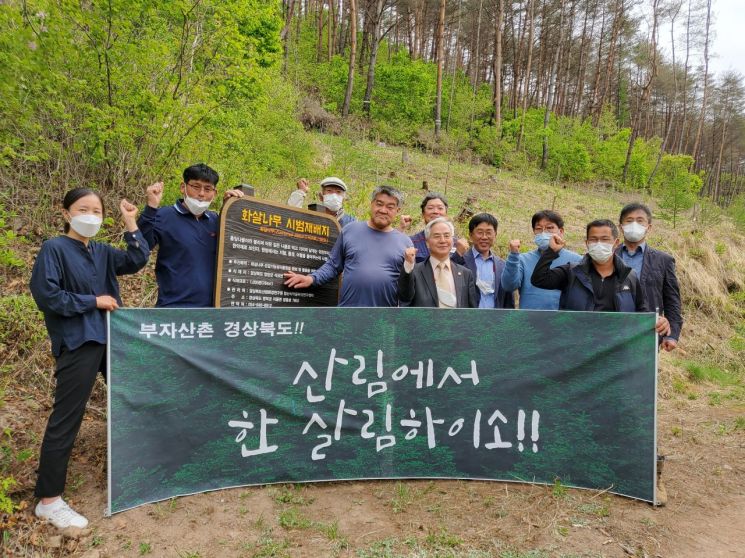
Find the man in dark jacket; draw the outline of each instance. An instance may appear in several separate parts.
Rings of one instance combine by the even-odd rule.
[[[633,269],[624,264],[620,257],[614,256],[614,252],[620,243],[618,229],[611,220],[597,220],[588,224],[586,230],[586,243],[588,252],[580,262],[567,264],[550,269],[551,262],[558,257],[559,251],[565,246],[565,241],[560,235],[554,234],[549,243],[549,250],[545,250],[538,261],[531,278],[532,285],[545,289],[558,289],[562,291],[559,308],[563,310],[594,311],[645,312],[649,311],[641,284]],[[655,328],[660,335],[668,335],[670,327],[667,319],[660,315]]]
[[[651,311],[656,310],[670,321],[671,333],[662,339],[661,347],[667,351],[673,350],[677,345],[683,322],[681,314],[681,304],[680,291],[675,271],[675,260],[671,255],[647,246],[646,239],[652,227],[652,215],[648,206],[638,203],[632,203],[623,207],[620,214],[619,222],[623,231],[624,242],[616,252],[626,265],[634,269],[642,286],[648,306]]]
[[[451,260],[450,255],[454,233],[454,225],[444,216],[429,221],[424,230],[427,241],[429,254],[423,262],[416,263],[417,248],[412,247],[405,249],[405,257],[398,281],[400,306],[452,308],[474,308],[478,306],[478,301],[475,282],[473,276],[469,270]]]

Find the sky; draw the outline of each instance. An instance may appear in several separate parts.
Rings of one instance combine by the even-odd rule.
[[[712,22],[711,26],[713,38],[709,51],[709,71],[719,77],[728,70],[738,71],[745,78],[745,0],[712,0]],[[676,62],[682,64],[685,56],[684,35],[685,31],[687,2],[684,2],[683,9],[676,20]],[[663,51],[668,62],[670,61],[670,27],[668,23],[661,26],[659,37],[660,47]],[[692,63],[694,67],[703,63],[702,48],[692,53]],[[649,2],[643,2],[643,7],[648,7]],[[703,35],[699,39],[703,43]]]
[[[716,36],[714,40],[712,50],[716,57],[712,56],[710,62],[710,69],[719,76],[727,70],[735,70],[745,77],[745,0],[714,0],[712,9],[714,16],[713,26]]]

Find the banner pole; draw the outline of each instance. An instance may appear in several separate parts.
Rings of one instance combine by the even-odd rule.
[[[112,460],[111,453],[112,449],[111,438],[111,349],[111,333],[110,320],[111,312],[107,310],[106,317],[107,336],[106,357],[106,374],[107,414],[106,418],[107,424],[107,506],[104,512],[105,517],[111,517]]]

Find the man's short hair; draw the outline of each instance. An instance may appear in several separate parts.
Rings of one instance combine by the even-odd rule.
[[[439,217],[430,221],[426,224],[424,229],[425,239],[429,239],[432,227],[437,224],[444,223],[448,225],[452,236],[455,234],[455,229],[453,223],[448,218],[444,217]]]
[[[644,211],[647,216],[648,222],[651,223],[652,221],[652,213],[650,209],[647,205],[641,203],[635,202],[625,205],[622,209],[619,218],[619,222],[623,223],[622,222],[625,217],[630,213],[640,210]]]
[[[468,227],[469,233],[473,233],[474,229],[478,226],[483,223],[490,225],[494,228],[495,232],[498,230],[498,221],[496,217],[488,213],[480,213],[473,216],[469,222]]]
[[[534,229],[537,223],[542,220],[545,219],[557,225],[559,229],[564,229],[564,221],[560,214],[554,211],[550,210],[543,210],[537,212],[532,216],[531,223],[531,228]]]
[[[619,232],[617,226],[611,220],[607,219],[599,219],[591,222],[587,225],[586,230],[586,239],[589,234],[590,228],[601,227],[607,227],[611,229],[613,238],[616,239],[619,237]]]
[[[403,194],[397,189],[387,185],[378,185],[373,191],[371,197],[371,201],[374,201],[378,195],[383,194],[393,197],[397,200],[398,208],[403,204]]]
[[[449,207],[448,203],[444,195],[436,192],[430,192],[425,196],[420,205],[421,210],[422,214],[428,202],[435,199],[440,199],[447,209]]]
[[[210,183],[214,186],[216,186],[219,180],[219,175],[214,169],[203,163],[198,163],[186,168],[183,172],[183,181],[185,184],[192,180],[198,180]]]

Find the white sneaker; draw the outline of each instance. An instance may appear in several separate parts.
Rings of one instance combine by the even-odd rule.
[[[74,511],[61,497],[50,504],[44,505],[40,500],[35,509],[35,515],[39,518],[46,520],[59,529],[65,529],[69,527],[84,528],[88,526],[88,520],[83,516]]]

